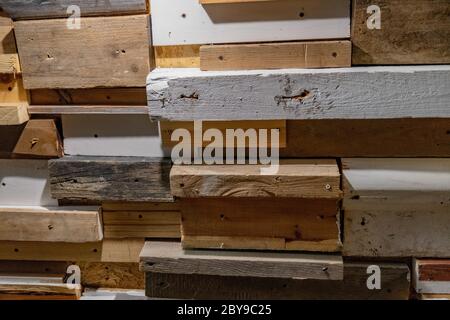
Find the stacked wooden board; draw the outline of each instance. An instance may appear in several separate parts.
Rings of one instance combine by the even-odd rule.
[[[0,299],[79,299],[84,290],[84,299],[139,299],[150,298],[230,299],[449,299],[450,133],[450,23],[447,16],[450,4],[439,0],[334,0],[266,0],[262,1],[194,0],[67,1],[4,0],[0,6],[0,109]],[[271,132],[264,143],[248,134],[222,164],[195,159],[213,142],[208,132],[226,137],[228,130]],[[272,147],[272,161],[281,157],[276,170],[262,175],[268,164],[252,162],[253,148]],[[179,128],[193,137],[181,164],[174,156],[180,141]],[[223,147],[223,155],[216,148],[212,159],[224,158],[230,148]],[[78,271],[82,275],[74,287],[69,284]]]

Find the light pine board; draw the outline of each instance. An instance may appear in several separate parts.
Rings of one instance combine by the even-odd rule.
[[[161,140],[159,133],[158,122],[153,122],[145,115],[62,115],[62,126],[64,134],[64,151],[66,155],[103,156],[132,156],[155,157],[161,157],[171,154],[163,149]]]
[[[81,19],[81,29],[77,30],[68,29],[66,25],[68,19],[54,19],[18,21],[14,24],[17,43],[23,71],[24,85],[26,89],[55,88],[129,87],[136,87],[143,86],[150,68],[149,53],[149,17],[145,15],[135,15],[131,16],[105,17],[88,17]],[[52,33],[52,37],[47,36]]]
[[[48,173],[47,160],[20,160],[16,159],[12,160],[0,160],[0,206],[57,206],[57,201],[51,198],[48,180]]]
[[[72,11],[68,11],[69,6],[75,5],[79,7],[80,9],[81,16],[102,15],[120,15],[142,13],[146,13],[147,9],[146,0],[111,0],[105,1],[83,0],[61,0],[51,1],[29,0],[6,0],[2,1],[2,9],[9,14],[9,16],[15,19],[35,19],[44,18],[69,17],[72,15]]]
[[[220,45],[208,45],[200,47],[200,68],[205,71],[232,70],[271,69],[296,68],[318,68],[351,67],[351,41],[312,41],[310,42],[296,42],[274,43],[248,44]]]
[[[125,239],[105,239],[99,242],[81,243],[46,242],[24,241],[0,241],[0,259],[5,260],[42,261],[79,261],[88,262],[92,261],[97,262],[139,262],[139,256],[144,244],[144,238],[129,238]]]
[[[197,69],[156,69],[150,73],[147,81],[148,99],[150,116],[160,120],[254,120],[295,119],[376,119],[399,118],[445,118],[450,116],[449,100],[450,94],[450,66],[432,66],[366,67],[329,69],[296,69],[269,71],[260,70],[246,71],[201,71]]]
[[[68,207],[0,207],[0,241],[34,241],[57,242],[67,242],[80,243],[101,241],[103,238],[103,232],[101,218],[98,208]]]
[[[340,182],[340,174],[335,160],[311,160],[291,159],[289,160],[281,160],[278,172],[270,175],[261,175],[260,171],[263,165],[174,165],[170,173],[170,184],[172,194],[177,197],[188,198],[211,197],[262,197],[271,198],[275,197],[294,198],[320,198],[337,199],[341,197]]]
[[[350,2],[346,0],[335,0],[332,5],[326,0],[303,0],[300,6],[297,1],[275,1],[251,3],[218,4],[211,6],[202,6],[198,0],[151,0],[153,35],[154,46],[225,43],[297,40],[350,38]]]
[[[352,27],[353,57],[353,64],[369,65],[404,64],[450,64],[450,19],[448,19],[448,13],[450,9],[450,2],[443,0],[353,0]],[[380,8],[381,18],[381,29],[369,29],[366,22],[372,14],[367,12],[370,5],[376,5]]]
[[[5,75],[2,82],[0,80],[0,125],[18,125],[24,123],[29,120],[29,117],[27,109],[28,103],[28,95],[23,86],[22,78],[18,77],[14,77],[13,75]]]
[[[344,218],[344,254],[351,256],[404,257],[450,257],[450,214],[450,200],[448,196],[450,191],[450,159],[342,159],[344,198],[343,202]]]
[[[181,244],[176,242],[167,242],[147,241],[140,255],[142,271],[148,272],[177,273],[186,274],[232,276],[247,277],[270,277],[291,279],[296,278],[306,279],[343,280],[343,264],[341,256],[310,254],[312,255],[288,253],[265,253],[210,250],[206,251],[198,250],[182,250]]]
[[[8,17],[6,17],[4,13],[0,11],[0,44],[1,42],[0,51],[0,74],[20,74],[21,70],[14,37],[13,24],[12,20]]]

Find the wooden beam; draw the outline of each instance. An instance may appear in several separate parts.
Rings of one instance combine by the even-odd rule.
[[[449,1],[429,0],[379,0],[375,2],[368,0],[353,0],[352,29],[353,55],[353,64],[360,65],[413,64],[450,64],[450,23],[445,13],[450,10],[450,5]],[[375,12],[370,5],[375,5],[380,15],[380,28],[376,28],[371,18]]]
[[[145,239],[141,238],[129,238],[127,239],[105,239],[101,242],[81,243],[46,242],[24,241],[0,241],[0,259],[6,260],[43,261],[68,261],[101,262],[139,262],[139,255],[143,247]]]
[[[341,257],[328,255],[311,255],[288,253],[262,253],[238,251],[222,251],[182,250],[181,244],[176,242],[151,242],[147,241],[141,253],[141,271],[179,274],[213,275],[220,276],[257,277],[265,277],[290,279],[294,278],[330,280],[343,280],[343,265]]]
[[[69,0],[60,0],[48,2],[44,2],[37,0],[6,0],[2,1],[2,9],[9,14],[8,15],[14,19],[38,19],[47,18],[68,17],[72,16],[73,11],[67,9],[72,5],[79,7],[81,16],[90,16],[97,15],[101,16],[108,15],[119,15],[143,13],[147,13],[147,7],[146,0],[131,0],[123,1],[119,0],[101,1]]]
[[[149,20],[147,15],[104,17],[93,18],[89,17],[81,19],[81,29],[77,30],[68,29],[66,25],[68,19],[55,19],[20,21],[15,22],[15,32],[23,71],[24,85],[26,89],[65,88],[122,87],[137,87],[145,85],[145,80],[150,68],[149,45]],[[78,44],[74,49],[73,42]],[[52,33],[52,37],[47,36]]]
[[[327,0],[303,0],[300,7],[297,1],[270,1],[250,3],[219,4],[204,6],[197,0],[151,0],[153,35],[153,42],[155,46],[229,43],[261,42],[321,39],[337,39],[350,38],[350,2],[346,0],[334,0],[331,7]]]
[[[169,176],[171,165],[170,159],[160,158],[132,157],[73,157],[69,156],[56,160],[49,160],[50,185],[52,196],[57,199],[87,200],[96,201],[173,201],[169,187]]]
[[[450,157],[450,118],[427,118],[417,119],[406,118],[402,119],[344,120],[340,119],[328,120],[295,120],[287,121],[287,147],[280,150],[280,156],[289,158],[312,157],[444,157]]]
[[[292,250],[334,252],[341,250],[338,205],[336,200],[282,199],[248,199],[244,198],[231,201],[225,198],[209,199],[202,198],[200,199],[182,199],[180,203],[182,218],[182,244],[185,249],[197,248],[263,250]]]
[[[450,66],[413,66],[369,67],[330,69],[297,69],[270,71],[264,70],[242,71],[201,71],[197,69],[156,69],[149,75],[147,88],[150,115],[158,120],[182,121],[195,120],[263,120],[285,119],[289,120],[312,119],[377,119],[400,118],[445,118],[450,116],[447,97],[450,93]],[[383,91],[383,95],[375,94]]]
[[[450,189],[450,159],[342,159],[344,198],[343,204],[344,216],[344,254],[350,256],[393,257],[450,257],[450,217],[448,213],[450,209],[450,200],[448,196]]]
[[[450,259],[413,259],[413,285],[417,293],[422,294],[450,294]]]
[[[4,160],[0,159],[0,206],[58,206],[57,201],[51,197],[48,181],[48,171],[47,160],[15,159],[8,159]]]
[[[38,119],[33,119],[22,125],[10,126],[0,126],[0,157],[7,158],[24,158],[54,158],[61,157],[63,152],[61,140],[54,120]]]
[[[316,198],[339,199],[341,195],[340,184],[340,174],[335,160],[310,160],[292,159],[288,160],[281,160],[277,174],[262,175],[260,170],[264,165],[174,165],[170,174],[170,182],[172,194],[177,197],[189,198],[208,197],[259,197],[308,198]]]
[[[0,125],[19,125],[29,120],[27,108],[28,106],[28,96],[26,91],[24,90],[21,78],[15,78],[12,76],[5,76],[0,83]]]
[[[381,272],[381,290],[367,290],[367,268],[372,264],[371,262],[344,262],[344,279],[340,281],[309,280],[294,279],[238,277],[175,273],[168,273],[146,272],[146,296],[153,298],[186,299],[233,299],[242,300],[277,299],[310,300],[407,300],[410,294],[410,273],[407,265],[400,263],[391,264],[387,263],[377,263]]]
[[[0,207],[0,241],[31,241],[80,243],[101,241],[103,238],[102,224],[100,214],[97,208],[69,207]]]
[[[246,44],[224,45],[208,45],[200,47],[200,68],[205,71],[238,70],[267,69],[302,68],[318,68],[351,67],[351,41],[313,41],[311,42],[296,42],[274,43]]]

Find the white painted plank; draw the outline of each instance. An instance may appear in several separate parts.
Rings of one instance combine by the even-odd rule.
[[[131,156],[162,157],[169,155],[168,151],[164,152],[159,132],[158,123],[150,121],[148,117],[144,115],[63,115],[62,120],[64,140],[64,150],[66,155],[101,156]]]
[[[147,92],[150,116],[156,119],[175,120],[263,120],[286,119],[369,119],[450,117],[450,66],[440,65],[438,66],[407,66],[367,67],[328,69],[302,69],[235,71],[201,71],[195,68],[177,69],[157,69],[151,72],[147,80]]]
[[[192,44],[229,43],[319,39],[350,38],[350,0],[333,0],[274,1],[254,3],[244,3],[201,5],[198,0],[151,0],[153,44],[157,46]]]
[[[0,206],[57,206],[57,200],[51,198],[48,180],[48,173],[47,160],[30,160],[8,159],[0,160]]]

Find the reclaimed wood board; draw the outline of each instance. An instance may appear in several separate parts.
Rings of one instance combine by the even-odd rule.
[[[60,242],[81,243],[101,241],[103,238],[103,232],[101,218],[98,208],[93,207],[0,207],[0,241],[29,241]]]
[[[354,65],[419,64],[450,64],[450,21],[448,17],[450,10],[450,3],[445,0],[379,0],[375,1],[367,0],[353,0],[352,27],[353,56],[352,60]],[[372,19],[379,14],[379,18]]]
[[[168,156],[171,154],[163,149],[157,122],[152,122],[147,115],[62,115],[62,127],[64,134],[64,151],[66,155],[99,156],[119,156],[142,157],[161,157]]]
[[[2,7],[5,12],[14,19],[38,19],[64,17],[71,17],[74,13],[70,6],[78,6],[81,16],[91,16],[120,15],[146,13],[147,9],[146,0],[129,0],[125,1],[121,0],[96,1],[90,0],[60,0],[52,1],[30,0],[2,0]]]
[[[405,118],[403,119],[390,119],[344,120],[340,119],[326,120],[293,120],[287,121],[287,147],[280,150],[280,156],[289,158],[302,157],[425,157],[450,157],[450,118]]]
[[[412,269],[413,277],[413,286],[418,294],[450,294],[450,259],[413,259]]]
[[[144,238],[129,238],[125,239],[105,239],[99,242],[81,243],[46,242],[24,241],[0,241],[0,259],[5,260],[42,261],[72,261],[95,262],[139,262],[139,255],[145,242]]]
[[[13,28],[13,23],[10,18],[5,16],[4,12],[0,12],[0,70],[0,74],[20,74],[21,70],[15,40]]]
[[[351,67],[351,41],[311,41],[309,42],[260,43],[255,44],[209,45],[201,46],[200,51],[200,69],[206,71],[268,69],[301,68],[322,68],[345,67]]]
[[[290,279],[294,278],[328,280],[343,280],[343,266],[342,257],[335,255],[329,255],[267,252],[261,253],[248,251],[196,250],[183,250],[180,243],[174,242],[165,242],[147,241],[140,255],[141,263],[141,270],[145,272],[153,272],[177,274],[210,275],[222,276],[283,278]]]
[[[63,153],[61,140],[54,120],[46,119],[33,119],[24,124],[12,126],[0,126],[0,157],[5,158],[55,158],[62,157]]]
[[[179,45],[175,46],[174,45],[170,46],[155,46],[154,49],[155,66],[159,68],[191,68],[200,67],[200,45]]]
[[[5,75],[1,77],[0,86],[0,125],[19,125],[29,120],[29,117],[27,109],[28,103],[28,96],[23,86],[22,79],[20,78],[16,78],[11,75]]]
[[[280,161],[278,173],[261,175],[260,169],[264,167],[263,165],[174,165],[170,174],[170,181],[171,191],[174,196],[184,198],[217,197],[236,197],[240,198],[259,197],[306,198],[339,199],[341,195],[340,184],[340,174],[335,160],[327,160],[285,159]]]
[[[171,163],[170,159],[162,158],[138,157],[99,157],[77,156],[69,156],[49,161],[50,185],[52,196],[57,199],[103,201],[174,201],[170,193],[169,178]]]
[[[450,114],[448,106],[448,98],[450,94],[450,66],[401,66],[324,69],[255,70],[237,71],[202,71],[190,68],[178,69],[155,69],[149,74],[147,89],[150,116],[158,120],[182,121],[197,120],[269,120],[332,119],[378,119],[401,118],[448,118]]]
[[[0,206],[58,206],[57,201],[50,196],[50,189],[48,181],[48,169],[47,160],[15,159],[0,159]]]
[[[410,275],[408,265],[401,263],[377,263],[381,271],[381,290],[368,290],[367,285],[368,276],[367,269],[371,264],[370,262],[355,262],[344,262],[344,276],[342,281],[335,281],[290,279],[243,277],[174,273],[146,272],[146,296],[154,298],[185,299],[211,299],[254,300],[258,299],[329,300],[408,300],[410,293]]]
[[[145,289],[145,274],[139,270],[139,263],[133,262],[126,263],[98,262],[77,262],[76,264],[80,267],[81,273],[81,283],[83,287],[96,288],[109,288],[132,289]]]
[[[19,21],[14,24],[18,48],[21,61],[25,89],[66,88],[124,87],[137,87],[145,85],[145,79],[150,69],[149,42],[149,18],[145,15],[134,15],[132,16],[102,17],[88,17],[81,19],[81,29],[77,30],[68,29],[66,25],[67,19],[54,19]],[[76,49],[72,44],[77,43]],[[47,36],[52,33],[52,37]]]
[[[182,198],[180,202],[182,220],[182,244],[185,249],[198,248],[217,249],[272,250],[291,250],[302,251],[335,252],[340,251],[341,247],[339,225],[338,202],[334,200],[286,199],[279,200],[271,199],[245,198],[231,201],[224,198],[210,199],[202,198],[190,199]]]
[[[204,6],[197,0],[151,0],[153,32],[153,44],[159,46],[222,43],[251,42],[281,41],[317,39],[333,39],[350,38],[350,2],[346,0],[334,0],[332,7],[327,0],[303,0],[301,6],[295,1],[284,1],[249,3],[219,4]]]
[[[342,159],[344,198],[343,202],[344,218],[344,255],[353,256],[388,257],[450,257],[450,214],[450,200],[448,196],[450,191],[450,159]]]

